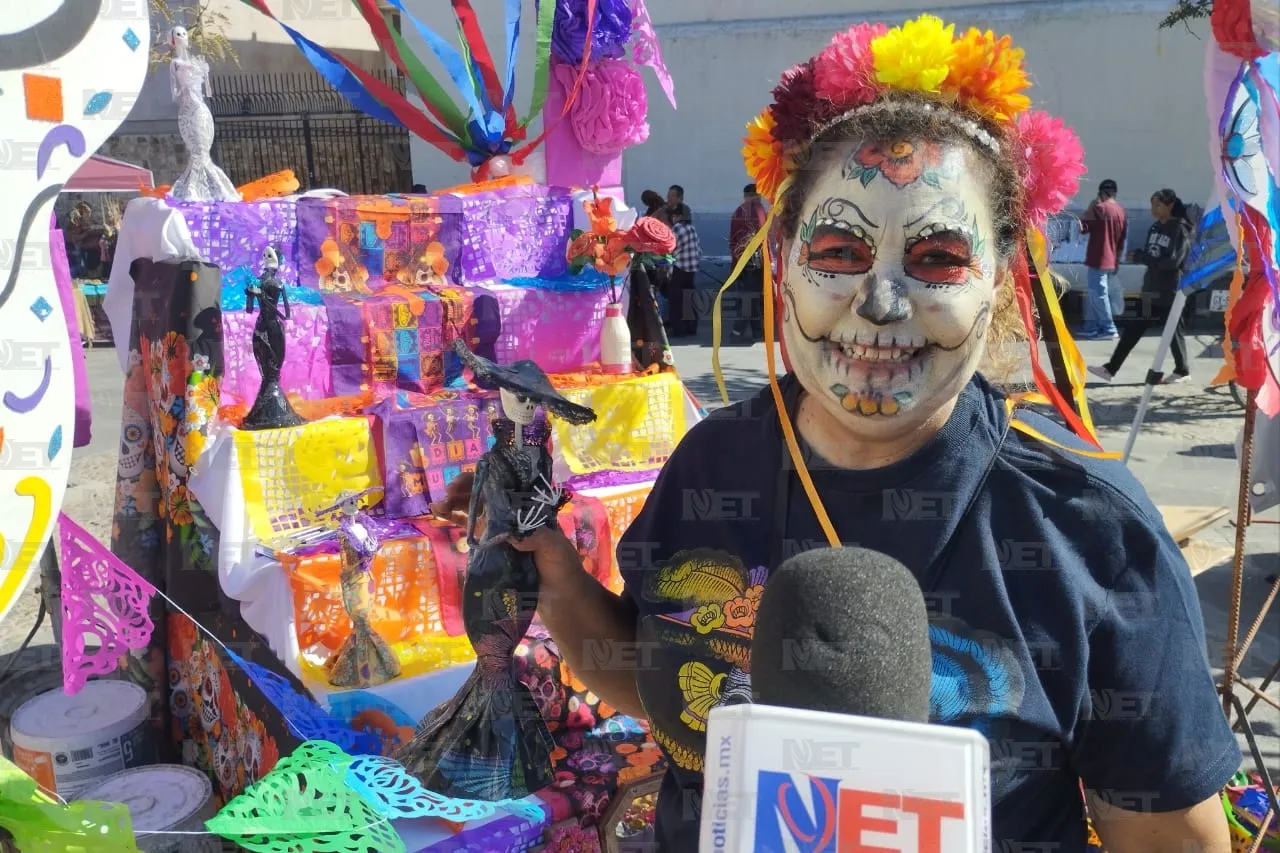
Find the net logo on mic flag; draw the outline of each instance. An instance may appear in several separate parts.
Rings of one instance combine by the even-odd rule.
[[[839,780],[806,775],[763,770],[758,775],[754,849],[760,853],[843,853],[900,850],[916,853],[941,853],[942,821],[961,820],[965,817],[965,803],[925,797],[904,796],[894,793],[841,788]]]
[[[699,850],[720,853],[987,853],[991,848],[991,802],[989,748],[984,736],[968,729],[754,704],[715,707],[709,712]],[[812,742],[797,751],[797,736]],[[810,758],[802,766],[796,763],[805,754]]]

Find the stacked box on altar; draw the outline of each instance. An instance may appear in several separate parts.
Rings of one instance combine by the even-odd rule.
[[[284,322],[286,349],[280,377],[281,388],[289,395],[295,395],[307,400],[320,400],[333,396],[331,372],[328,315],[323,305],[293,304]],[[221,405],[238,404],[253,406],[261,382],[261,374],[252,352],[252,335],[259,313],[224,309],[221,315],[224,365],[220,393]]]
[[[300,284],[328,293],[375,293],[387,286],[398,285],[413,290],[447,282],[449,271],[456,266],[463,242],[460,235],[461,211],[454,206],[448,211],[442,210],[441,200],[432,196],[348,196],[336,198],[303,198],[297,202],[299,277]]]
[[[372,393],[376,399],[398,391],[425,393],[442,384],[442,308],[440,299],[427,291],[415,292],[400,290],[373,295],[325,293],[324,302],[328,315],[331,370],[334,393],[339,396],[357,396]]]
[[[491,355],[482,348],[477,351],[504,364],[523,359],[535,360],[547,373],[571,373],[600,360],[600,334],[610,296],[608,287],[586,288],[555,287],[555,282],[545,280],[535,283],[504,284],[491,282],[471,288],[472,297],[471,314],[468,323],[477,345],[483,347],[490,342]]]
[[[491,421],[496,412],[496,395],[444,392],[428,397],[413,397],[404,393],[388,396],[372,410],[377,419],[384,480],[384,509],[387,517],[404,518],[429,514],[430,503],[443,497],[448,483],[466,471],[471,471],[492,442]]]
[[[573,226],[572,198],[568,189],[530,184],[518,184],[475,194],[441,196],[439,201],[442,214],[457,214],[459,249],[458,264],[451,270],[454,284],[472,285],[495,280],[529,277],[558,277],[568,269],[565,253]]]
[[[204,261],[218,266],[224,275],[244,267],[257,276],[261,271],[263,249],[269,245],[277,249],[280,257],[279,280],[287,285],[298,281],[297,248],[298,236],[297,201],[282,199],[274,199],[251,202],[225,202],[181,201],[168,199],[167,203],[181,214],[187,225],[193,244]]]

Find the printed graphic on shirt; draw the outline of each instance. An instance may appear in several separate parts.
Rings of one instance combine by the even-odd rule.
[[[1147,250],[1148,254],[1157,257],[1167,253],[1172,243],[1171,237],[1163,232],[1153,229],[1148,235]]]
[[[758,606],[769,576],[766,567],[746,568],[735,556],[722,552],[702,549],[678,553],[647,576],[641,602],[659,613],[642,617],[638,633],[641,647],[653,649],[653,658],[638,669],[637,682],[654,737],[678,768],[701,774],[708,714],[716,706],[751,702],[750,649]],[[930,637],[934,658],[929,714],[933,722],[970,727],[991,738],[1000,718],[1016,715],[1024,695],[1024,679],[1017,657],[1006,643],[993,636],[974,631],[958,619],[931,616]]]

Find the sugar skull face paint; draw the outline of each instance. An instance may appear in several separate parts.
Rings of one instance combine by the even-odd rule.
[[[982,356],[1000,271],[993,239],[993,215],[982,177],[987,170],[965,146],[906,139],[885,145],[855,143],[845,158],[829,162],[811,189],[799,216],[800,226],[787,248],[782,284],[785,341],[792,366],[805,389],[853,431],[871,438],[893,434],[923,422],[954,398],[973,375]]]

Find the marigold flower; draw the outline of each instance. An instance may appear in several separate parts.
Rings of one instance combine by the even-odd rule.
[[[892,29],[884,35],[871,41],[871,47],[877,79],[880,83],[900,90],[936,93],[948,75],[955,52],[953,24],[946,24],[937,17],[926,14]]]
[[[786,177],[786,159],[782,142],[773,136],[776,124],[770,109],[766,109],[748,125],[742,153],[748,174],[754,180],[761,195],[772,202],[776,200],[776,193]]]
[[[1031,86],[1022,65],[1025,54],[1023,49],[1012,47],[1012,37],[1007,35],[997,38],[992,31],[983,32],[972,27],[964,36],[955,42],[955,55],[951,63],[949,74],[940,89],[943,93],[956,99],[962,106],[995,121],[1004,122],[1010,121],[1030,107],[1030,100],[1023,92]]]

